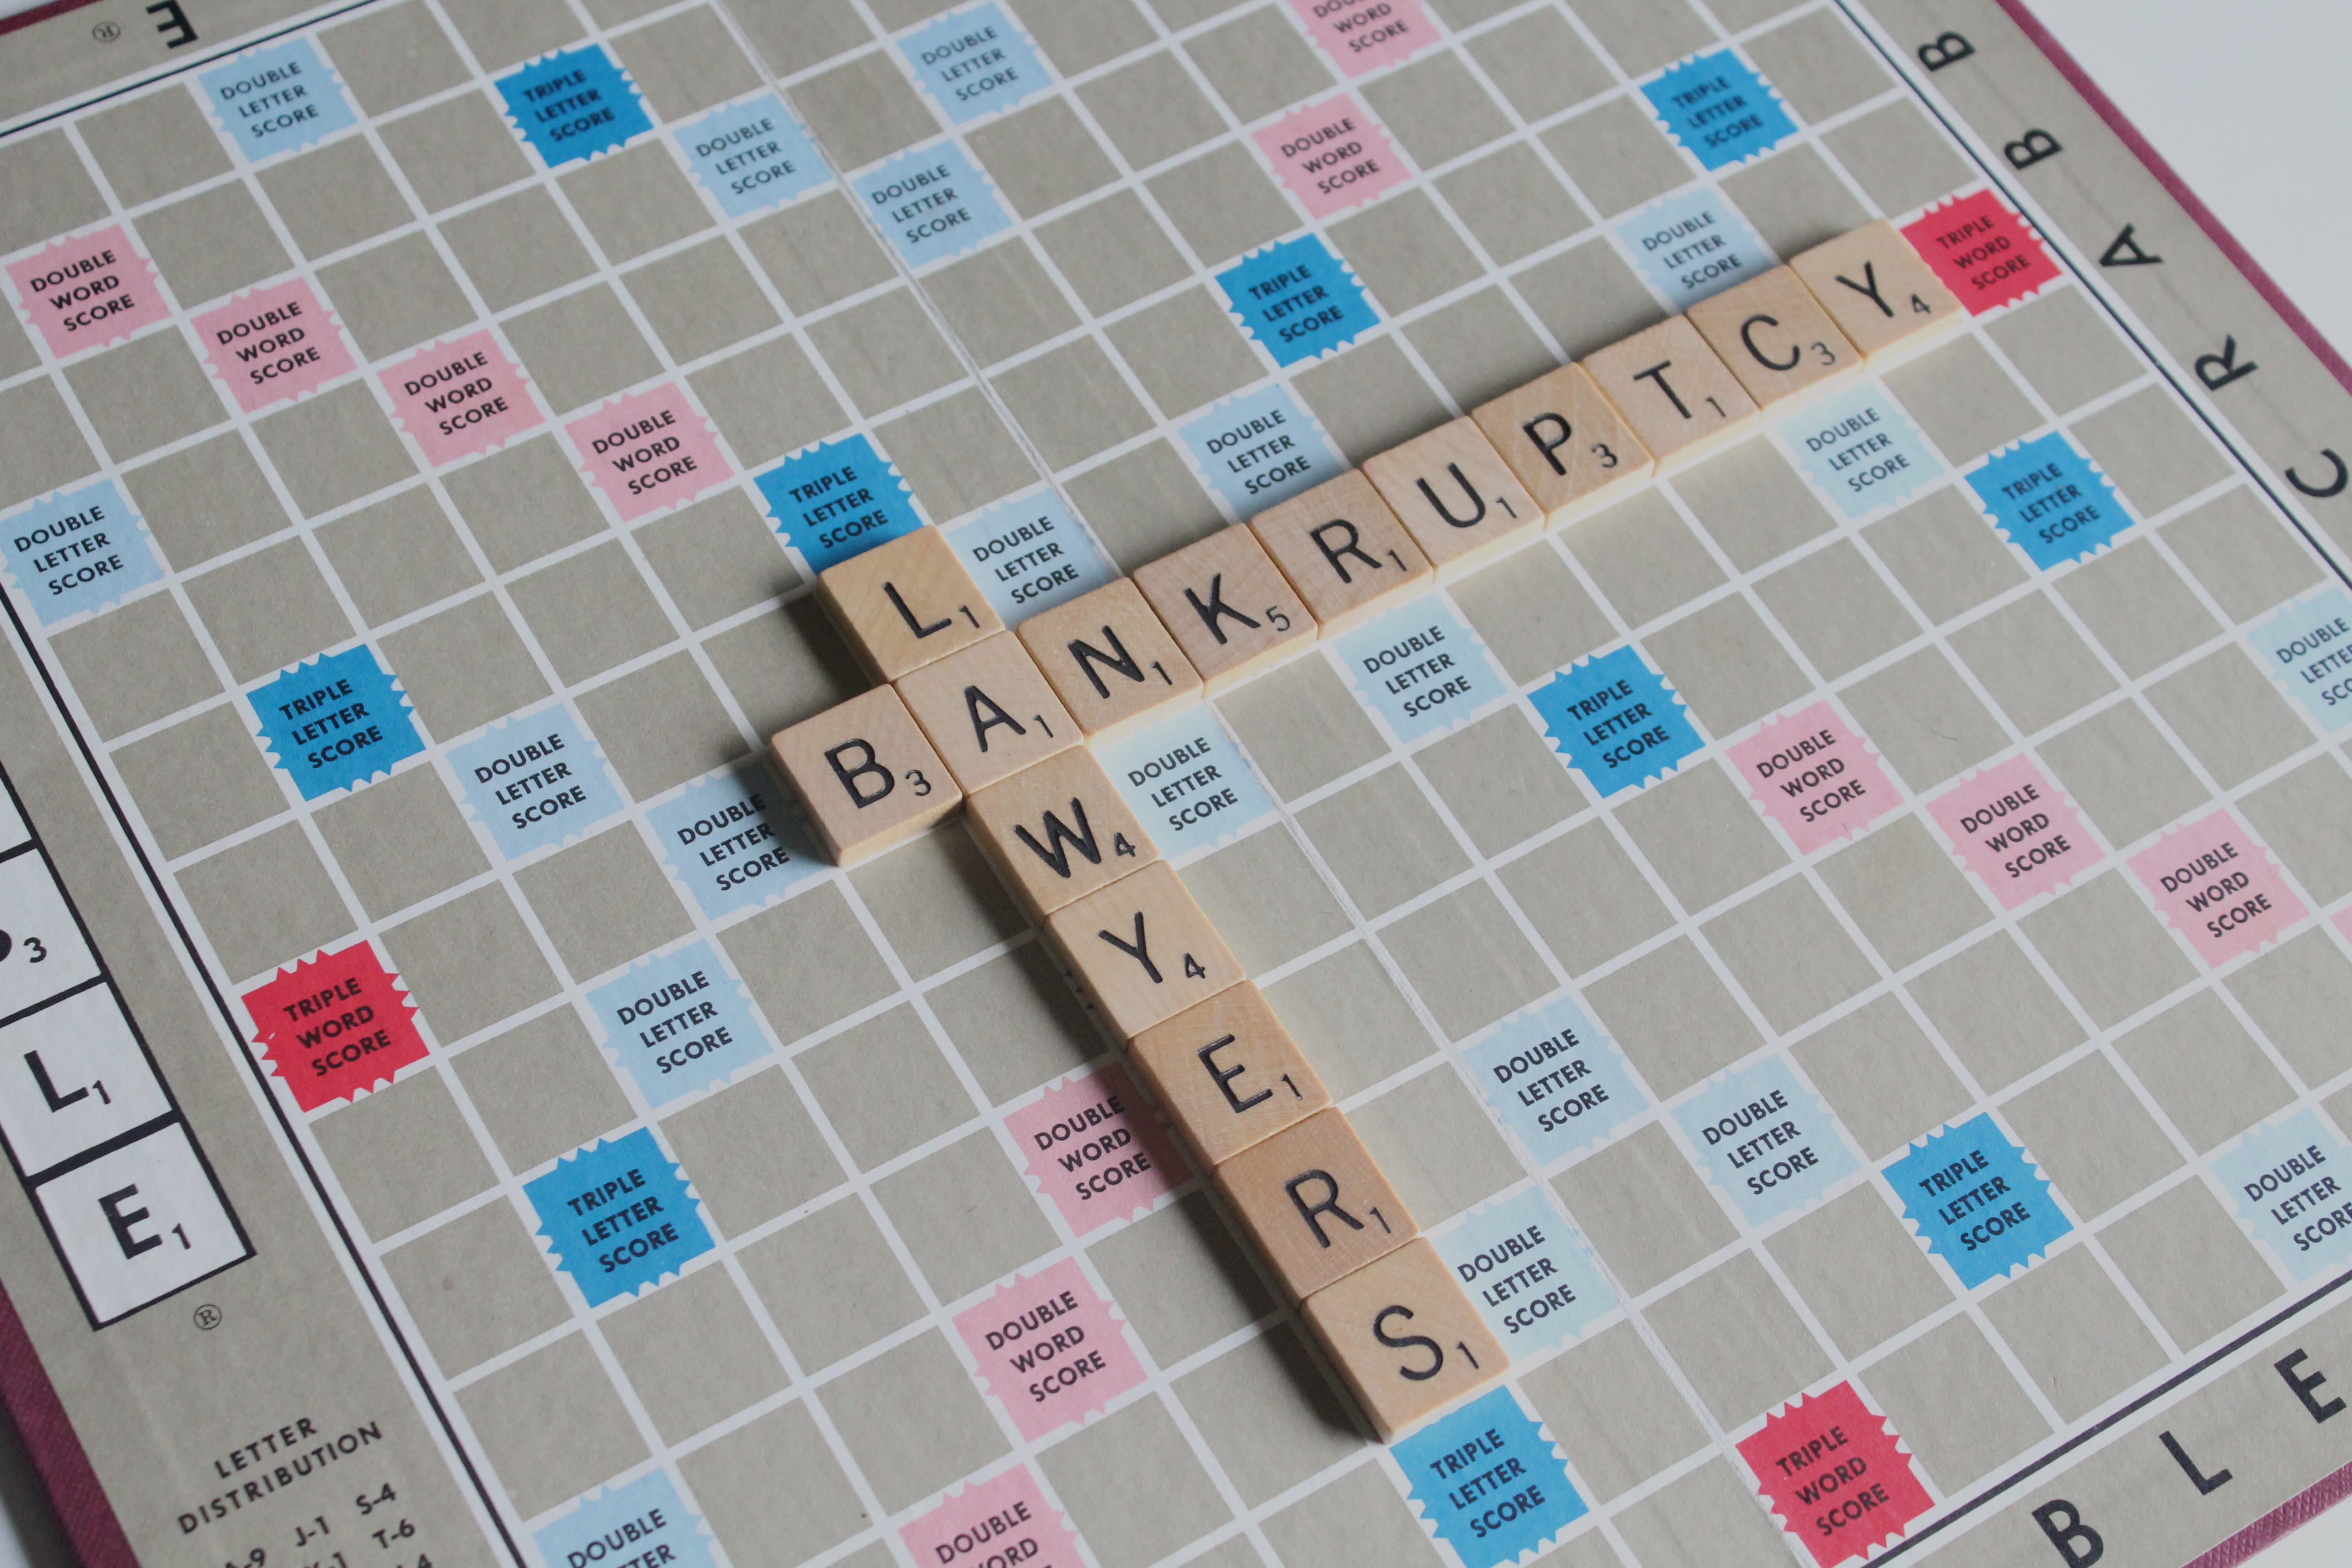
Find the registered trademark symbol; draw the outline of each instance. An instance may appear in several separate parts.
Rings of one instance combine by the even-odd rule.
[[[196,1308],[193,1315],[194,1325],[200,1331],[208,1331],[217,1327],[223,1320],[222,1310],[215,1304],[205,1303]]]
[[[110,43],[117,40],[121,36],[121,26],[111,20],[97,23],[91,30],[93,38],[100,43]]]

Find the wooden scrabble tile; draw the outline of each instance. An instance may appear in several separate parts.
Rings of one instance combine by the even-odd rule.
[[[1861,375],[1864,360],[1792,269],[1783,266],[1690,307],[1686,317],[1762,410],[1801,395],[1820,391]]]
[[[1129,1058],[1164,1109],[1206,1163],[1214,1164],[1331,1105],[1330,1096],[1255,984],[1244,981],[1139,1035],[1129,1045]]]
[[[1078,729],[1015,636],[1003,631],[901,678],[895,688],[961,786],[969,794],[1081,742]]]
[[[895,689],[884,685],[774,734],[769,744],[772,764],[799,799],[829,855],[837,865],[853,865],[931,826],[956,808],[964,796],[956,781]]]
[[[1433,578],[1429,561],[1362,471],[1351,470],[1254,517],[1248,524],[1319,625],[1320,635],[1328,637],[1377,613]]]
[[[1321,1341],[1383,1442],[1392,1441],[1436,1413],[1486,1387],[1508,1368],[1508,1357],[1431,1242],[1418,1238],[1305,1300],[1301,1312]]]
[[[1128,1039],[1242,980],[1240,966],[1171,868],[1158,861],[1052,912],[1045,929],[1121,1039]]]
[[[1227,528],[1138,569],[1133,575],[1139,589],[1192,664],[1210,693],[1223,689],[1310,645],[1318,632],[1315,619],[1249,529]]]
[[[1461,573],[1543,526],[1544,512],[1473,420],[1465,416],[1366,460],[1364,471],[1444,579]]]
[[[1213,1168],[1213,1176],[1244,1227],[1295,1299],[1304,1299],[1410,1241],[1418,1234],[1417,1225],[1340,1110],[1328,1108],[1244,1149]]]
[[[1747,434],[1757,421],[1757,405],[1688,320],[1679,315],[1599,351],[1581,362],[1598,386],[1652,454],[1661,475],[1681,468]]]
[[[1654,466],[1647,450],[1581,366],[1570,363],[1475,409],[1471,416],[1544,512],[1549,525],[1559,526],[1610,504],[1650,477]]]
[[[1789,265],[1871,367],[1895,363],[1943,340],[1964,324],[1967,313],[1958,299],[1946,288],[1892,224],[1881,219],[1799,255]]]
[[[1089,741],[1106,741],[1142,726],[1197,698],[1203,689],[1201,678],[1130,578],[1122,578],[1075,600],[1032,616],[1018,628],[1018,637]]]
[[[845,634],[862,667],[877,680],[892,680],[1003,629],[1003,623],[940,531],[925,526],[821,572],[816,588],[820,602]]]
[[[974,793],[967,798],[967,825],[1002,879],[1034,921],[1160,858],[1160,852],[1088,749],[1079,745]]]

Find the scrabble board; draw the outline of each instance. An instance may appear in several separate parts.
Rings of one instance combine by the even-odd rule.
[[[2220,1567],[2352,1488],[2352,1176],[2351,374],[2018,6],[1981,0],[100,0],[38,10],[0,38],[0,551],[9,645],[0,690],[0,1386],[86,1563],[278,1568],[1721,1568],[1870,1560]],[[1277,1259],[1152,1097],[1142,1016],[1085,987],[974,805],[843,867],[766,760],[770,739],[904,678],[816,581],[896,542],[940,542],[1010,632],[1170,563],[1326,484],[1383,485],[1431,441],[1471,465],[1509,423],[1454,423],[1574,362],[1616,395],[1657,365],[1627,344],[1728,341],[1720,300],[1884,219],[1961,310],[1687,447],[1643,424],[1585,504],[1377,603],[1303,605],[1318,627],[1088,748],[1162,862],[1161,897],[1196,905],[1509,1360],[1499,1380],[1385,1444]]]

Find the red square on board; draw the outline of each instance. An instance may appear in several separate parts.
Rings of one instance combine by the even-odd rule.
[[[256,1026],[256,1040],[300,1109],[306,1111],[388,1083],[399,1069],[428,1054],[414,1022],[414,1005],[394,973],[385,969],[365,942],[295,964],[241,998]]]
[[[1930,208],[1901,231],[1906,240],[1973,315],[2029,297],[2060,275],[2059,266],[2026,221],[1989,189]]]
[[[1886,1419],[1869,1411],[1848,1382],[1792,1404],[1767,1418],[1764,1427],[1737,1446],[1759,1480],[1763,1497],[1789,1531],[1802,1542],[1820,1568],[1864,1556],[1903,1534],[1908,1524],[1933,1505]]]

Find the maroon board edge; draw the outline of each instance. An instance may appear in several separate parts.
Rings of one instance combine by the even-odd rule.
[[[5,1287],[0,1289],[0,1401],[16,1426],[66,1535],[84,1568],[138,1568],[138,1560]],[[2347,391],[2352,394],[2352,366],[2345,359],[2021,0],[1996,0],[2010,16]],[[2352,1494],[2352,1466],[2348,1464],[2195,1559],[2185,1568],[2234,1568]],[[2,35],[92,4],[95,0],[55,0],[0,22]]]

